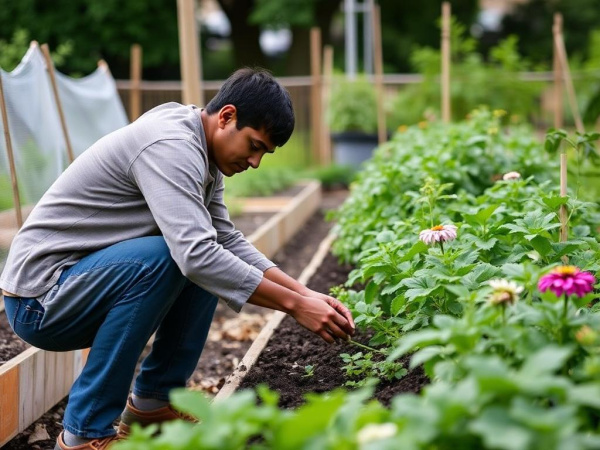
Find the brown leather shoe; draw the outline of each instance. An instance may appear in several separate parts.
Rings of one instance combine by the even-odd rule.
[[[138,423],[142,428],[152,424],[158,424],[174,420],[179,419],[193,423],[198,423],[197,419],[189,415],[176,410],[170,405],[160,408],[148,411],[144,411],[137,409],[133,404],[130,396],[127,401],[126,408],[122,414],[118,429],[118,434],[124,436],[129,435],[131,426],[135,423]]]
[[[122,437],[117,435],[101,438],[91,440],[87,443],[75,446],[67,446],[64,441],[64,430],[59,434],[54,450],[105,450],[110,448],[114,442],[118,441],[122,439]]]

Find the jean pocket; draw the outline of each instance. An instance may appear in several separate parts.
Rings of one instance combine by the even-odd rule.
[[[43,318],[45,311],[43,307],[34,299],[21,299],[19,307],[17,313],[15,317],[15,324],[30,325],[39,324]]]

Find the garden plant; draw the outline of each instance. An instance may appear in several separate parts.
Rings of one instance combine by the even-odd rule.
[[[335,215],[337,238],[333,249],[340,258],[355,265],[347,283],[333,292],[351,307],[357,326],[374,332],[368,346],[341,354],[353,390],[309,396],[303,406],[291,412],[277,408],[277,394],[265,388],[238,393],[225,402],[212,404],[195,392],[173,393],[175,405],[203,420],[197,426],[181,423],[165,425],[159,438],[151,438],[156,429],[138,430],[117,449],[152,448],[215,448],[442,449],[591,449],[600,447],[600,309],[595,291],[600,265],[600,242],[596,237],[600,221],[598,205],[580,200],[577,187],[565,197],[559,196],[555,150],[574,152],[579,163],[595,154],[596,133],[570,135],[562,130],[550,130],[544,147],[526,126],[506,126],[504,112],[479,108],[464,122],[448,125],[432,124],[410,127],[382,146],[353,183],[350,197]],[[371,398],[376,380],[398,378],[421,366],[431,381],[417,394],[396,395],[388,408]],[[564,204],[568,211],[568,240],[559,240],[559,209]],[[407,368],[398,363],[402,355],[411,356]]]

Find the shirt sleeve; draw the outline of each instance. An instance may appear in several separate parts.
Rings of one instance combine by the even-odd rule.
[[[264,274],[258,268],[247,263],[217,242],[217,232],[214,227],[203,195],[205,182],[208,171],[207,162],[199,150],[194,144],[182,139],[160,140],[142,150],[130,166],[129,173],[133,182],[137,184],[170,250],[171,255],[185,277],[204,289],[223,299],[231,309],[239,312],[261,281]]]
[[[224,203],[224,187],[223,178],[219,177],[218,183],[211,201],[208,207],[209,212],[212,218],[212,223],[217,232],[217,242],[247,263],[257,268],[263,272],[276,265],[255,248],[250,242],[248,242],[240,231],[236,229],[234,224],[230,219],[227,207]]]

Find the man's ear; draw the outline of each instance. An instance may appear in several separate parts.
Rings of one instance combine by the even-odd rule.
[[[218,124],[220,128],[224,128],[226,124],[237,120],[237,110],[235,106],[231,104],[223,106],[220,110],[218,114]]]

